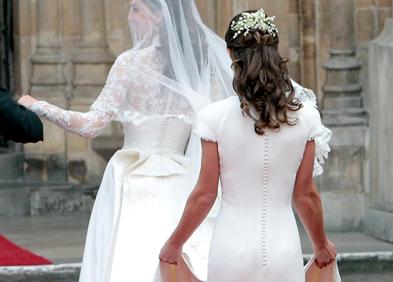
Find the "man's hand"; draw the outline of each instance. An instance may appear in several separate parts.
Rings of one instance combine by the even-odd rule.
[[[30,109],[32,105],[38,101],[39,100],[37,100],[31,96],[29,95],[24,95],[19,99],[18,103],[23,106],[29,109]]]

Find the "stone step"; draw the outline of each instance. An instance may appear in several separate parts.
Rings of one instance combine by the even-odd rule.
[[[63,183],[54,183],[46,184],[34,182],[14,181],[0,182],[0,215],[10,216],[33,215],[58,214],[59,215],[80,212],[87,212],[91,211],[99,186],[98,184],[78,185],[74,185]]]
[[[79,277],[80,269],[80,264],[61,264],[63,265],[41,266],[31,266],[9,267],[0,267],[0,282],[77,282]]]
[[[393,252],[381,252],[379,253],[346,253],[338,255],[338,262],[340,271],[344,282],[348,280],[344,278],[353,279],[356,277],[364,282],[370,281],[375,282],[374,277],[381,277],[381,281],[393,281]],[[29,266],[7,267],[0,267],[0,282],[77,282],[79,276],[81,264],[64,264],[45,266]],[[304,258],[305,262],[310,259],[310,255],[305,255]],[[366,278],[370,276],[370,280]]]

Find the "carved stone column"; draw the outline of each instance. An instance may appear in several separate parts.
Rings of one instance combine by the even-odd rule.
[[[59,5],[59,0],[39,0],[37,4],[38,36],[38,40],[36,52],[34,54],[31,58],[32,65],[31,92],[38,97],[45,98],[56,99],[64,102],[64,98],[66,81],[64,74],[64,67],[66,60],[62,51],[60,43],[60,28]]]
[[[37,44],[36,51],[30,59],[32,64],[32,75],[30,80],[31,94],[36,98],[45,100],[64,108],[67,106],[66,91],[66,81],[64,71],[66,60],[61,46],[60,33],[60,23],[61,21],[59,0],[40,0],[36,2],[37,16]],[[49,122],[44,121],[45,127],[45,142],[39,144],[42,153],[26,153],[25,159],[26,167],[26,175],[27,179],[37,179],[45,181],[64,181],[67,179],[65,165],[66,161],[65,140],[65,136],[64,131],[53,124]]]
[[[330,14],[330,57],[323,67],[326,71],[326,81],[323,87],[324,96],[322,106],[323,121],[333,132],[331,147],[332,151],[325,167],[325,173],[318,179],[324,204],[327,229],[339,231],[354,230],[359,228],[363,225],[366,201],[365,184],[366,172],[365,148],[367,141],[367,113],[363,106],[363,99],[361,95],[361,87],[359,83],[359,71],[361,67],[355,56],[354,25],[354,0],[329,0]]]
[[[366,214],[366,229],[369,234],[381,239],[393,242],[393,191],[392,187],[393,175],[393,150],[391,145],[391,141],[393,137],[393,114],[392,110],[393,104],[393,98],[392,94],[393,84],[393,68],[391,64],[393,60],[393,18],[386,20],[385,28],[381,35],[376,39],[370,43],[369,60],[370,67],[369,71],[370,77],[370,90],[372,94],[370,98],[370,169],[371,173],[370,184],[370,207]]]
[[[300,37],[302,49],[302,53],[301,64],[302,62],[301,70],[302,84],[306,87],[315,90],[317,95],[317,80],[318,74],[316,61],[317,51],[316,26],[317,17],[316,16],[316,1],[312,0],[304,0],[297,4],[301,7],[299,7],[301,30],[301,35]]]
[[[81,104],[81,102],[88,104],[97,96],[105,83],[108,72],[115,58],[109,53],[106,37],[104,0],[80,0],[80,11],[81,31],[82,41],[78,53],[73,57],[74,69],[74,78],[73,82],[74,88],[74,102],[77,100],[76,104]]]
[[[355,54],[354,1],[350,0],[330,0],[331,18],[330,25],[331,29],[330,38],[331,45],[330,54],[330,58],[323,67],[326,69],[327,73],[326,81],[323,90],[324,94],[323,105],[324,122],[328,125],[338,126],[342,125],[346,126],[351,125],[367,125],[367,115],[363,105],[363,99],[361,96],[361,87],[359,83],[359,71],[361,66],[358,60],[356,59]]]
[[[288,63],[289,72],[292,78],[300,83],[302,82],[301,79],[300,50],[300,40],[301,36],[300,19],[300,0],[289,0],[289,15],[288,20],[289,24],[289,28],[288,32],[289,36],[289,49],[288,51],[289,55],[288,60],[289,58],[289,65]]]
[[[362,89],[359,82],[359,72],[361,68],[361,64],[355,56],[355,51],[348,49],[332,49],[329,51],[330,55],[330,59],[324,66],[327,72],[326,82],[323,88],[324,95],[323,104],[323,108],[324,120],[327,125],[337,126],[356,125],[367,125],[367,115],[363,105],[363,98],[361,95]]]
[[[73,57],[73,79],[72,83],[73,89],[72,97],[70,101],[70,106],[72,110],[77,111],[86,112],[93,101],[97,98],[105,84],[109,70],[114,61],[114,56],[110,54],[106,34],[106,21],[105,4],[104,0],[79,0],[81,43],[77,52]],[[69,160],[68,167],[70,174],[75,176],[70,177],[70,181],[78,182],[86,182],[99,177],[105,166],[105,161],[97,155],[97,149],[91,141],[69,134],[68,141]],[[112,135],[111,128],[109,125],[104,135]],[[85,171],[80,175],[74,173],[78,171]]]

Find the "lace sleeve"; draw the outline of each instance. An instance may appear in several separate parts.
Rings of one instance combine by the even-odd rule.
[[[101,130],[105,127],[107,123],[111,121],[112,117],[111,113],[92,111],[85,113],[76,112],[64,110],[58,107],[48,103],[44,101],[40,101],[32,105],[31,110],[54,123],[60,127],[66,130],[79,135],[86,138],[93,138],[98,135]]]
[[[86,113],[64,110],[56,106],[43,101],[36,102],[32,105],[31,110],[66,130],[86,138],[93,138],[99,134],[109,122],[115,118],[117,110],[127,95],[127,84],[125,64],[122,59],[121,54],[112,67],[105,86],[97,99]]]

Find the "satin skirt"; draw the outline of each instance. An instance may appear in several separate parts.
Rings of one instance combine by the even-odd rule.
[[[159,253],[161,248],[176,226],[183,211],[188,196],[193,188],[187,175],[187,168],[181,156],[167,156],[146,154],[131,149],[118,151],[109,162],[104,174],[91,215],[85,246],[81,272],[79,282],[160,282]],[[208,219],[200,227],[183,248],[183,257],[193,274],[201,281],[206,281],[207,275],[207,260],[213,225]]]

